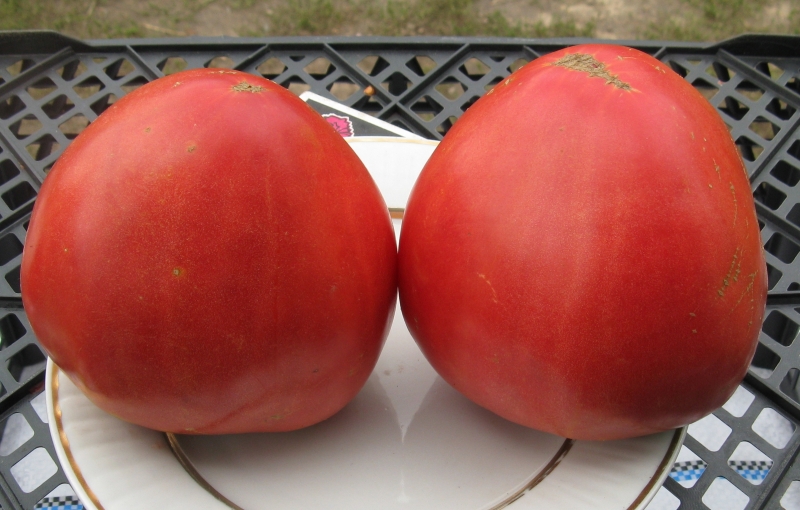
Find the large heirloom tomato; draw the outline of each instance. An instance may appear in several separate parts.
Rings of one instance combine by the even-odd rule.
[[[766,268],[748,178],[725,124],[712,106],[687,83],[658,60],[631,48],[588,44],[548,54],[519,70],[473,105],[445,137],[422,172],[409,199],[398,248],[400,304],[406,323],[425,355],[442,377],[473,401],[517,423],[575,439],[612,439],[648,434],[688,424],[723,404],[744,376],[755,349],[766,300]]]
[[[93,123],[69,146],[45,181],[35,205],[23,257],[21,280],[23,301],[35,333],[55,362],[98,406],[123,419],[158,430],[195,433],[226,433],[291,430],[316,423],[336,413],[361,389],[375,365],[393,316],[396,292],[396,246],[389,213],[376,186],[358,157],[322,117],[285,89],[262,78],[234,71],[202,69],[161,78],[121,99]]]

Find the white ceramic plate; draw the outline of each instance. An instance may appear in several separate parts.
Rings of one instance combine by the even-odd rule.
[[[666,478],[682,442],[685,429],[634,439],[609,442],[572,441],[512,424],[469,402],[439,378],[422,355],[405,327],[399,309],[376,369],[359,395],[339,414],[316,426],[290,433],[219,436],[169,436],[120,421],[95,407],[50,360],[48,364],[46,393],[51,433],[65,474],[88,510],[165,509],[230,509],[423,510],[572,509],[619,510],[644,508]],[[350,141],[375,178],[395,216],[399,216],[416,176],[435,146],[433,142],[386,138]],[[394,219],[397,233],[402,221]]]

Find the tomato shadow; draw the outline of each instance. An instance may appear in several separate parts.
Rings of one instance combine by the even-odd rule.
[[[236,504],[246,509],[261,508],[266,503],[273,508],[315,508],[338,507],[356,509],[361,501],[366,509],[389,507],[398,497],[401,472],[402,446],[401,431],[393,405],[374,373],[358,395],[341,411],[324,422],[298,431],[275,433],[259,433],[213,436],[178,436],[179,444],[201,476],[215,489]]]
[[[424,503],[425,508],[462,510],[500,503],[522,487],[539,472],[558,450],[563,442],[562,438],[514,424],[475,404],[459,393],[438,376],[407,429],[403,444],[402,488],[401,499],[410,503]]]

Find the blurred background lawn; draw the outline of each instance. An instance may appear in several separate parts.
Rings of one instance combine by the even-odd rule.
[[[580,36],[617,39],[646,39],[716,41],[743,33],[800,34],[800,0],[406,0],[15,0],[0,0],[0,29],[51,29],[80,39],[181,36],[385,35],[392,36],[433,35],[528,37]]]

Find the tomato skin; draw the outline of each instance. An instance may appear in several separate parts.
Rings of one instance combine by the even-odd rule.
[[[124,97],[97,119],[68,147],[45,181],[35,205],[23,255],[21,282],[24,306],[37,337],[50,356],[99,407],[127,421],[162,431],[207,434],[291,430],[314,424],[334,414],[355,396],[371,373],[391,324],[396,298],[396,243],[387,207],[365,167],[343,139],[318,114],[285,89],[262,78],[234,71],[203,69],[172,75],[155,81]]]
[[[465,396],[511,421],[570,438],[598,440],[639,436],[689,424],[723,405],[743,378],[754,353],[765,307],[767,287],[766,268],[748,177],[728,131],[715,109],[692,87],[662,63],[637,50],[609,45],[583,45],[548,54],[525,66],[474,104],[447,134],[423,170],[410,196],[401,230],[398,260],[401,311],[413,336],[438,373]],[[609,72],[604,78],[557,64],[565,55],[589,54]],[[608,76],[615,76],[630,89],[615,85]]]

